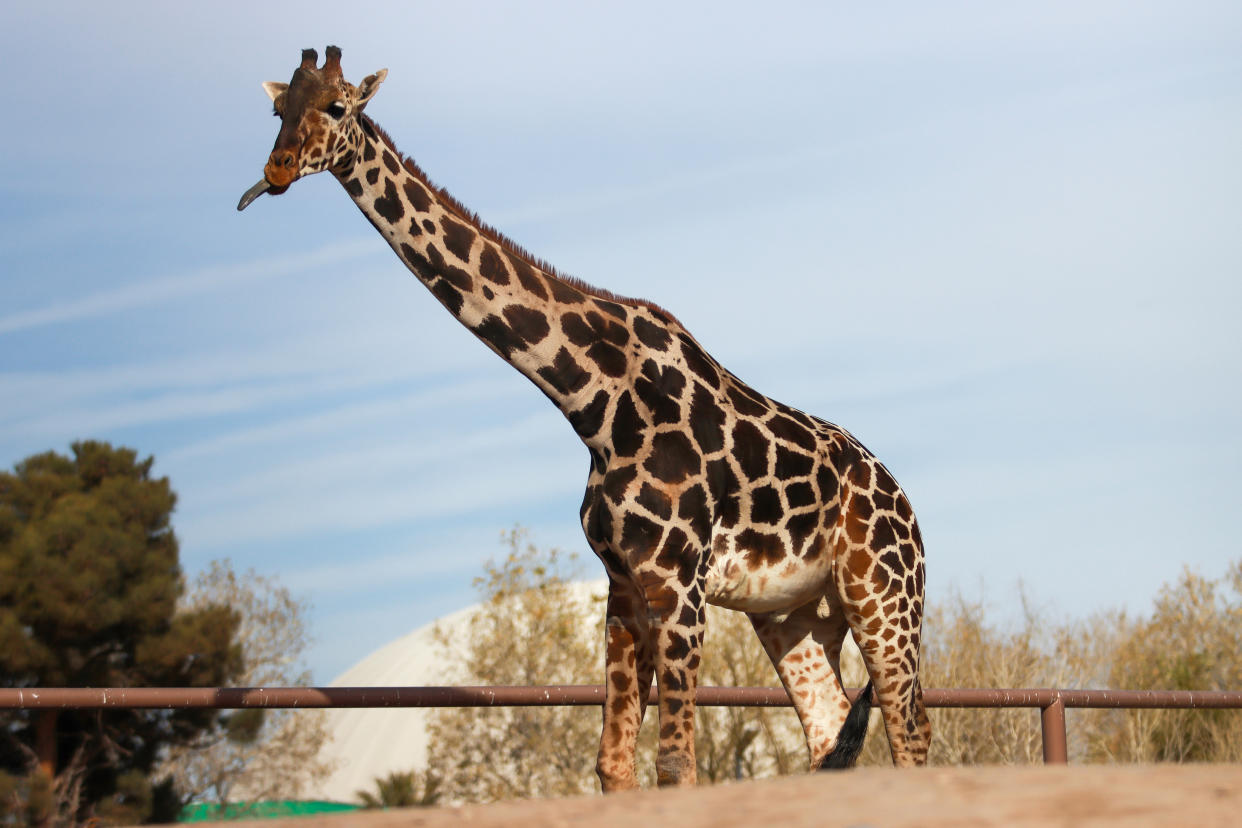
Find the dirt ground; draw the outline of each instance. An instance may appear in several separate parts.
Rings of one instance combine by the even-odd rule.
[[[646,825],[686,828],[837,826],[961,828],[975,826],[1242,826],[1242,766],[1166,766],[937,768],[906,771],[867,768],[844,773],[808,775],[685,790],[661,791],[555,800],[528,800],[488,805],[369,812],[263,823],[272,828],[445,828],[529,825],[557,828],[596,826],[611,828]]]

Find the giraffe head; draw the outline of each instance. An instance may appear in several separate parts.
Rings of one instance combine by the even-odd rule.
[[[289,83],[265,82],[263,88],[272,100],[275,115],[281,119],[281,127],[264,170],[264,177],[245,193],[238,204],[238,210],[242,210],[263,193],[281,194],[298,178],[329,169],[349,169],[359,149],[363,138],[359,116],[386,76],[388,70],[381,70],[366,77],[357,88],[343,78],[340,64],[341,50],[335,46],[328,46],[323,67],[317,67],[318,55],[314,49],[303,49],[301,62]]]

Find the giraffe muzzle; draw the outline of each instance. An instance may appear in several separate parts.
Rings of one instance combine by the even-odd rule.
[[[277,149],[272,152],[264,169],[264,177],[244,193],[238,204],[237,211],[242,211],[266,191],[274,196],[285,192],[298,176],[298,165],[295,153],[288,150]]]
[[[298,161],[296,152],[286,149],[277,149],[272,152],[264,169],[264,174],[267,181],[271,183],[273,188],[287,188],[298,176]]]

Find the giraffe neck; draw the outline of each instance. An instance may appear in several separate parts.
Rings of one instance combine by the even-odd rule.
[[[486,226],[428,179],[411,161],[405,161],[384,134],[367,118],[359,126],[363,134],[361,149],[350,168],[334,173],[356,204],[402,260],[453,316],[502,358],[538,386],[566,416],[585,443],[598,455],[608,455],[608,436],[602,426],[609,402],[629,381],[632,365],[642,365],[649,342],[668,343],[681,328],[671,316],[648,303],[618,298],[552,272]]]

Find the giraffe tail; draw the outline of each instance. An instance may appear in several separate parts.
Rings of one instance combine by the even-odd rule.
[[[836,770],[849,768],[854,765],[864,745],[872,703],[873,682],[869,681],[855,701],[839,733],[836,746],[824,759],[820,766],[820,770]]]

